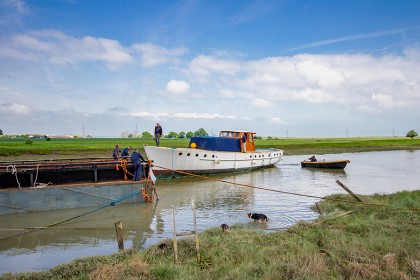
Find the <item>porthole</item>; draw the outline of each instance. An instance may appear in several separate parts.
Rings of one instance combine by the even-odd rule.
[[[206,153],[204,156],[205,157],[207,157]]]
[[[188,153],[187,156],[190,156],[190,153]]]
[[[216,157],[214,156],[216,155],[212,155],[212,158]]]
[[[198,154],[194,155],[197,157],[200,155]]]
[[[179,155],[180,157],[182,154],[182,152],[180,152]]]

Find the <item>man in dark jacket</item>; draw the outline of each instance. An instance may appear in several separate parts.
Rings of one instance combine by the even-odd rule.
[[[159,147],[160,145],[160,139],[163,133],[163,132],[162,128],[159,123],[157,123],[157,125],[155,127],[154,134],[154,138],[157,146]]]
[[[139,153],[137,147],[132,154],[130,158],[133,164],[134,172],[133,181],[139,181],[141,177],[142,171],[142,166],[141,162],[145,161],[141,154]]]

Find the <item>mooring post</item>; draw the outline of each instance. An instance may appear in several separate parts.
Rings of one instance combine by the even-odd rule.
[[[124,249],[124,243],[122,233],[122,223],[123,222],[119,221],[115,223],[116,234],[117,236],[118,247],[119,251],[123,251]]]
[[[173,241],[174,253],[175,263],[178,263],[178,253],[177,240],[176,235],[177,237],[176,231],[175,216],[174,205],[172,205],[172,209],[173,223]]]
[[[322,212],[320,206],[321,205],[317,202],[315,202],[315,204],[320,215],[322,216]]]
[[[339,185],[354,198],[358,201],[361,202],[363,201],[348,188],[342,183],[338,180],[336,180],[336,183]]]
[[[194,226],[195,238],[196,247],[197,255],[197,260],[199,263],[201,258],[200,255],[200,250],[198,234],[196,218],[196,213],[195,208],[194,201],[192,201],[193,219]]]

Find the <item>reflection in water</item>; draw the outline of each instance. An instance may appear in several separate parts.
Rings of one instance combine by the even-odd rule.
[[[48,268],[84,256],[115,253],[118,249],[115,234],[114,222],[122,221],[125,244],[125,248],[134,247],[140,249],[145,248],[163,239],[172,237],[172,212],[171,205],[175,205],[177,232],[194,230],[191,200],[195,203],[198,227],[199,231],[225,223],[231,226],[235,224],[243,224],[266,230],[285,228],[301,220],[311,221],[318,215],[310,209],[319,199],[244,187],[205,179],[184,177],[171,180],[158,180],[158,191],[160,199],[157,203],[124,204],[102,210],[56,227],[0,241],[0,272],[36,271]],[[329,170],[300,168],[300,161],[309,156],[290,156],[275,167],[246,173],[215,175],[209,177],[231,182],[282,191],[321,197],[335,193],[346,193],[334,181],[339,180],[358,194],[391,193],[402,190],[420,190],[419,180],[415,175],[420,166],[420,151],[393,151],[391,152],[378,152],[325,155],[327,160],[347,159],[351,161],[344,170]],[[74,209],[68,210],[0,216],[0,237],[13,235],[23,228],[43,226],[81,214],[91,209]],[[267,224],[255,223],[246,216],[248,212],[265,213],[271,221]],[[320,160],[323,156],[316,155]]]

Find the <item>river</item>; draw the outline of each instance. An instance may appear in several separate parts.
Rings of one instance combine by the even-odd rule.
[[[393,193],[404,190],[420,190],[420,180],[416,173],[420,168],[420,150],[413,151],[395,151],[318,155],[318,159],[334,160],[347,159],[351,161],[344,170],[337,171],[301,168],[300,161],[311,156],[285,156],[284,160],[274,167],[251,172],[208,176],[210,179],[190,178],[161,179],[156,182],[159,198],[158,203],[123,204],[109,207],[58,226],[7,239],[0,240],[0,274],[7,272],[24,272],[44,270],[80,257],[111,254],[118,251],[114,223],[120,220],[123,224],[125,248],[143,249],[166,238],[171,238],[173,233],[172,204],[175,210],[177,232],[194,230],[192,207],[192,200],[195,204],[198,230],[202,231],[211,227],[219,227],[223,223],[230,225],[243,224],[270,232],[285,229],[301,220],[312,221],[319,215],[310,208],[320,199],[306,196],[320,197],[337,193],[347,193],[335,183],[338,179],[355,193],[365,195],[377,193]],[[87,212],[92,209],[74,209],[68,210],[8,215],[0,216],[0,237],[8,236],[21,232],[22,228],[43,226]],[[270,220],[267,224],[255,223],[246,216],[248,212],[266,213]],[[270,190],[256,189],[248,186],[263,188]],[[227,182],[242,184],[236,185]],[[213,179],[227,181],[222,182]]]

